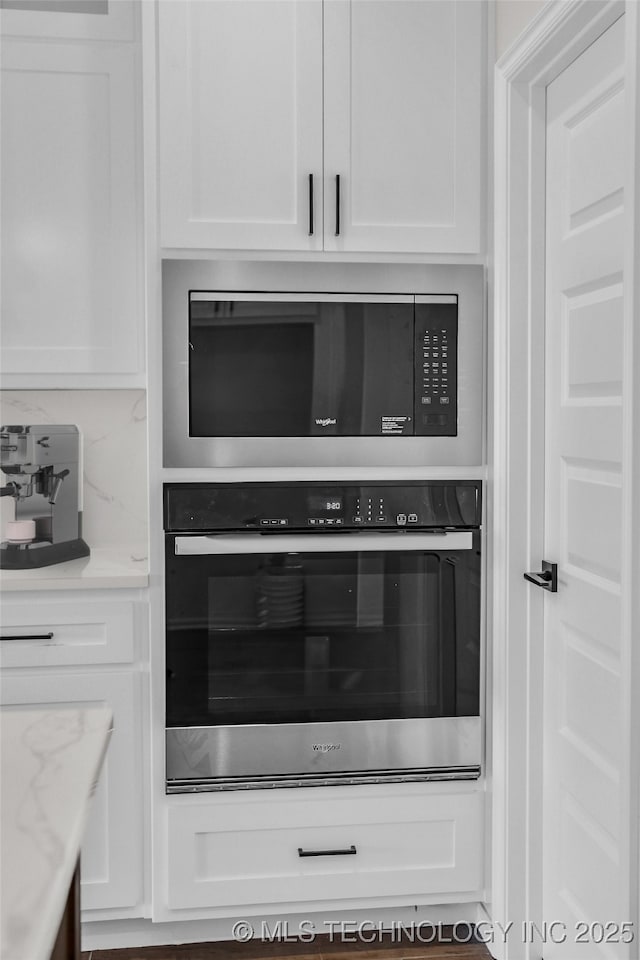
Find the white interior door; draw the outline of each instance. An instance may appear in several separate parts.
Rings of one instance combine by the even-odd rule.
[[[622,470],[625,456],[622,415],[623,383],[623,339],[624,21],[622,17],[547,88],[547,172],[545,489],[545,559],[558,564],[558,593],[545,595],[543,825],[543,916],[549,927],[541,952],[546,960],[637,956],[637,944],[628,945],[630,934],[624,927],[629,900],[623,855],[630,841],[630,825],[624,815],[626,777],[624,752],[628,677],[621,667],[621,629],[623,553]]]

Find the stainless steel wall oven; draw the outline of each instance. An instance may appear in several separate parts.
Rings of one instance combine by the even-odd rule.
[[[166,755],[168,792],[379,780],[478,777],[481,764],[480,681],[481,642],[481,483],[473,480],[401,482],[169,483],[164,488],[166,563]]]

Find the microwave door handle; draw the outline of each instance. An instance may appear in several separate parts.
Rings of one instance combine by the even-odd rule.
[[[473,533],[469,531],[453,531],[449,532],[430,532],[391,534],[360,532],[356,534],[331,535],[313,534],[280,534],[272,535],[250,534],[234,534],[183,536],[175,536],[175,556],[294,553],[315,553],[328,552],[337,553],[379,551],[429,551],[470,550],[473,546]]]

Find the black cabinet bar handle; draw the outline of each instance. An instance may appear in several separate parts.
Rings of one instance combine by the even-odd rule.
[[[524,578],[535,585],[550,592],[557,592],[558,586],[557,564],[542,561],[542,570],[539,572],[534,572],[524,573]]]
[[[313,175],[311,172],[308,177],[309,189],[309,236],[314,236],[314,188]]]
[[[298,848],[298,853],[299,857],[330,856],[355,855],[357,852],[355,845],[351,845],[349,848],[341,849],[319,850],[305,850],[302,848]]]
[[[335,236],[340,236],[340,175],[336,175],[336,223]]]
[[[54,636],[54,632],[49,632],[44,634],[22,635],[0,635],[0,641],[40,640],[51,640]]]

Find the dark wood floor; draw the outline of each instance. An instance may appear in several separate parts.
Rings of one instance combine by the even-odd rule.
[[[245,944],[230,941],[94,951],[82,954],[82,960],[326,960],[348,960],[353,957],[359,960],[491,960],[491,955],[483,944],[477,943],[454,942],[456,937],[448,927],[442,931],[442,941],[437,943],[420,943],[396,937],[393,943],[389,936],[377,937],[373,943],[364,941],[373,936],[372,931],[365,931],[364,940],[349,932],[347,941],[341,940],[337,934],[332,941],[327,935],[319,936],[312,942],[263,942],[258,939]],[[461,928],[458,940],[466,939],[466,931]]]

